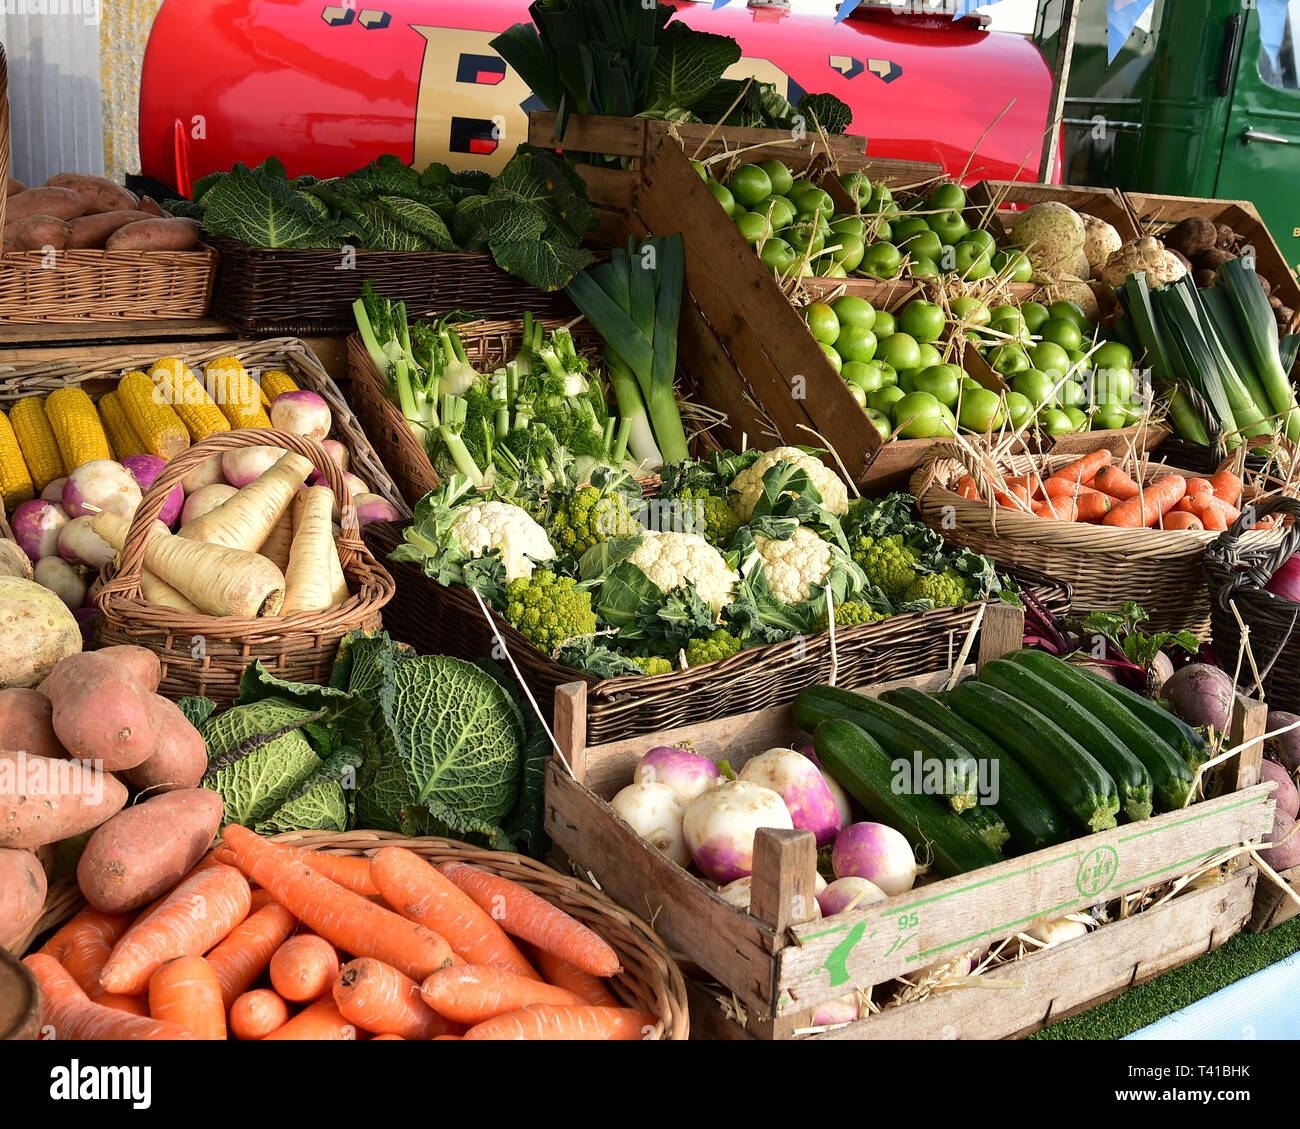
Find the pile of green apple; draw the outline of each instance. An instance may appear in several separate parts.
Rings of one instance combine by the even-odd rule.
[[[866,277],[883,280],[898,279],[906,266],[909,277],[930,279],[953,275],[969,282],[996,276],[1014,282],[1029,282],[1033,270],[1029,260],[1021,250],[998,250],[992,233],[971,228],[964,215],[966,195],[960,185],[947,181],[904,202],[896,201],[889,187],[857,171],[841,175],[839,182],[858,210],[837,213],[830,193],[805,179],[797,178],[780,160],[740,165],[723,184],[700,162],[694,162],[705,183],[746,240],[756,248],[765,266],[783,277],[795,274],[833,278]]]

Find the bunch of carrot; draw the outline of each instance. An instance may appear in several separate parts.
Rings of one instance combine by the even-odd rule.
[[[604,983],[621,968],[611,945],[570,915],[511,880],[456,861],[434,866],[403,847],[383,847],[370,858],[336,856],[273,843],[238,825],[229,825],[219,846],[168,894],[136,916],[83,910],[24,961],[42,986],[45,1024],[58,1039],[201,1039],[344,1040],[370,1037],[392,1039],[644,1039],[656,1033],[655,1017],[623,1005]]]
[[[1211,531],[1224,531],[1239,517],[1243,486],[1242,478],[1224,469],[1207,479],[1168,473],[1145,487],[1114,462],[1112,453],[1104,448],[1076,460],[1045,478],[1035,475],[1003,477],[991,491],[997,504],[1051,520],[1097,524],[1115,528]],[[973,477],[967,474],[957,484],[959,496],[983,501]],[[1258,520],[1255,529],[1269,528],[1273,523],[1272,516]]]

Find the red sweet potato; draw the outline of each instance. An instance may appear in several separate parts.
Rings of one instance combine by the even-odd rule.
[[[27,688],[0,689],[0,751],[11,752],[23,751],[50,758],[65,758],[67,754],[55,735],[52,724],[52,705],[48,698],[36,690]]]
[[[22,937],[38,919],[44,906],[47,889],[46,875],[35,854],[29,850],[0,849],[0,947],[11,945]]]
[[[46,758],[23,753],[0,753],[0,847],[33,850],[45,844],[62,840],[99,826],[124,807],[127,790],[111,773],[103,772],[76,760]]]

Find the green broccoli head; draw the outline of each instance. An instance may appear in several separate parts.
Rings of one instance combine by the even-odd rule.
[[[975,590],[969,578],[952,568],[946,568],[940,573],[927,573],[919,575],[903,595],[904,602],[931,600],[938,606],[961,606],[975,599]]]
[[[709,633],[706,637],[691,639],[686,645],[685,652],[688,665],[692,667],[729,658],[741,649],[741,640],[727,630],[720,629]]]
[[[595,545],[614,538],[631,537],[644,530],[624,495],[617,493],[606,493],[593,486],[586,486],[579,489],[556,505],[550,530],[554,544],[563,552],[579,557]]]
[[[886,618],[884,614],[872,609],[867,603],[847,602],[834,608],[836,629],[841,629],[876,622]],[[829,629],[829,613],[823,613],[818,624],[818,630],[825,631]]]
[[[729,546],[740,526],[740,519],[725,496],[712,493],[702,488],[688,488],[680,491],[677,498],[681,506],[683,531],[700,534],[713,546],[720,549]]]
[[[902,533],[882,537],[858,536],[850,546],[852,559],[862,568],[870,582],[878,587],[892,600],[899,599],[918,579],[916,568],[919,558],[915,551],[906,545]]]
[[[574,578],[560,576],[548,570],[537,569],[530,578],[517,579],[508,584],[506,619],[522,634],[545,652],[551,653],[569,638],[593,635],[597,629],[596,617],[592,608],[590,591],[578,588]]]
[[[644,670],[647,675],[654,676],[672,673],[676,669],[673,663],[667,657],[649,655],[647,656],[632,656],[632,661]]]

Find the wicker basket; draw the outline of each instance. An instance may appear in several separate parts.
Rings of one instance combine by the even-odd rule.
[[[556,687],[578,681],[588,684],[588,742],[594,744],[790,702],[804,686],[829,679],[833,665],[828,633],[743,650],[728,659],[661,676],[630,676],[601,680],[559,664],[538,649],[494,611],[489,625],[472,591],[462,585],[442,586],[413,564],[387,563],[398,589],[385,617],[389,633],[422,652],[454,655],[473,661],[499,653],[494,635],[503,640],[538,703],[550,715]],[[849,688],[945,668],[953,664],[982,605],[976,604],[900,615],[836,632],[836,684]],[[1058,616],[1069,613],[1070,589],[1054,581],[1027,574],[1019,576]],[[383,562],[403,538],[399,527],[374,522],[365,529],[366,542]]]
[[[376,368],[359,335],[353,332],[348,339],[348,358],[352,403],[364,427],[392,472],[395,482],[411,507],[428,492],[437,488],[439,479],[421,442],[414,436],[399,407],[385,395],[385,378]],[[522,340],[522,320],[480,321],[456,327],[471,366],[478,372],[491,372],[518,353]],[[582,354],[592,354],[603,347],[603,340],[587,322],[580,321],[572,326],[575,348]],[[541,321],[546,332],[568,323],[562,320],[551,319]]]
[[[1254,661],[1263,678],[1264,698],[1272,709],[1296,712],[1300,706],[1300,605],[1263,589],[1273,575],[1300,547],[1300,500],[1278,495],[1254,506],[1255,518],[1278,512],[1293,519],[1283,538],[1269,545],[1249,544],[1243,534],[1249,515],[1245,514],[1206,548],[1204,566],[1212,598],[1213,638],[1224,662],[1235,662],[1245,624]]]
[[[521,316],[528,310],[540,316],[573,317],[576,311],[563,291],[541,292],[499,269],[489,254],[478,252],[414,252],[356,251],[354,266],[342,270],[340,249],[294,249],[258,247],[211,234],[205,237],[221,255],[212,301],[214,312],[243,334],[333,335],[351,332],[356,327],[352,307],[367,279],[379,294],[403,299],[412,314],[465,309],[481,316]]]
[[[1071,585],[1075,612],[1117,611],[1129,600],[1137,603],[1150,615],[1144,630],[1189,630],[1206,639],[1210,630],[1210,597],[1202,562],[1206,546],[1217,536],[1212,532],[1114,528],[1084,523],[1057,522],[960,496],[953,488],[958,477],[972,473],[983,497],[992,497],[983,471],[958,447],[940,443],[912,477],[911,487],[925,522],[948,538],[1009,567],[1031,569]],[[1043,473],[1074,462],[1077,456],[1008,456],[1004,465],[1013,474]],[[1250,546],[1275,544],[1281,537],[1279,530],[1246,534]],[[1170,473],[1191,477],[1192,473],[1159,464],[1148,464],[1145,481]],[[1257,492],[1248,486],[1248,497]]]
[[[362,542],[355,508],[341,471],[320,444],[284,432],[262,429],[244,429],[216,434],[170,460],[135,513],[116,572],[94,598],[103,618],[99,638],[102,645],[133,644],[156,652],[162,663],[161,695],[173,698],[202,694],[225,706],[235,700],[244,668],[259,659],[277,676],[295,682],[323,683],[328,680],[341,638],[352,630],[378,630],[382,625],[381,610],[394,594],[394,582]],[[139,593],[146,538],[173,487],[193,468],[214,453],[269,444],[306,456],[322,473],[337,498],[343,520],[337,548],[352,597],[338,607],[283,617],[253,618],[197,616],[147,603]]]
[[[83,249],[53,252],[33,251],[0,253],[0,321],[31,323],[199,318],[206,313],[214,284],[218,256],[214,248],[204,247],[190,251],[154,251]],[[9,164],[9,123],[6,60],[0,45],[0,231],[5,223],[5,187]]]
[[[278,338],[255,342],[193,343],[162,343],[144,347],[136,346],[87,368],[78,360],[57,360],[34,365],[0,369],[0,408],[7,408],[15,401],[33,395],[42,396],[69,385],[84,387],[93,398],[115,387],[118,377],[133,369],[146,369],[161,356],[180,356],[194,370],[222,356],[235,356],[253,374],[278,368],[288,373],[300,387],[316,392],[328,403],[333,419],[335,436],[345,443],[351,455],[351,471],[368,483],[373,491],[404,513],[409,512],[401,496],[341,391],[309,348],[296,338]]]

